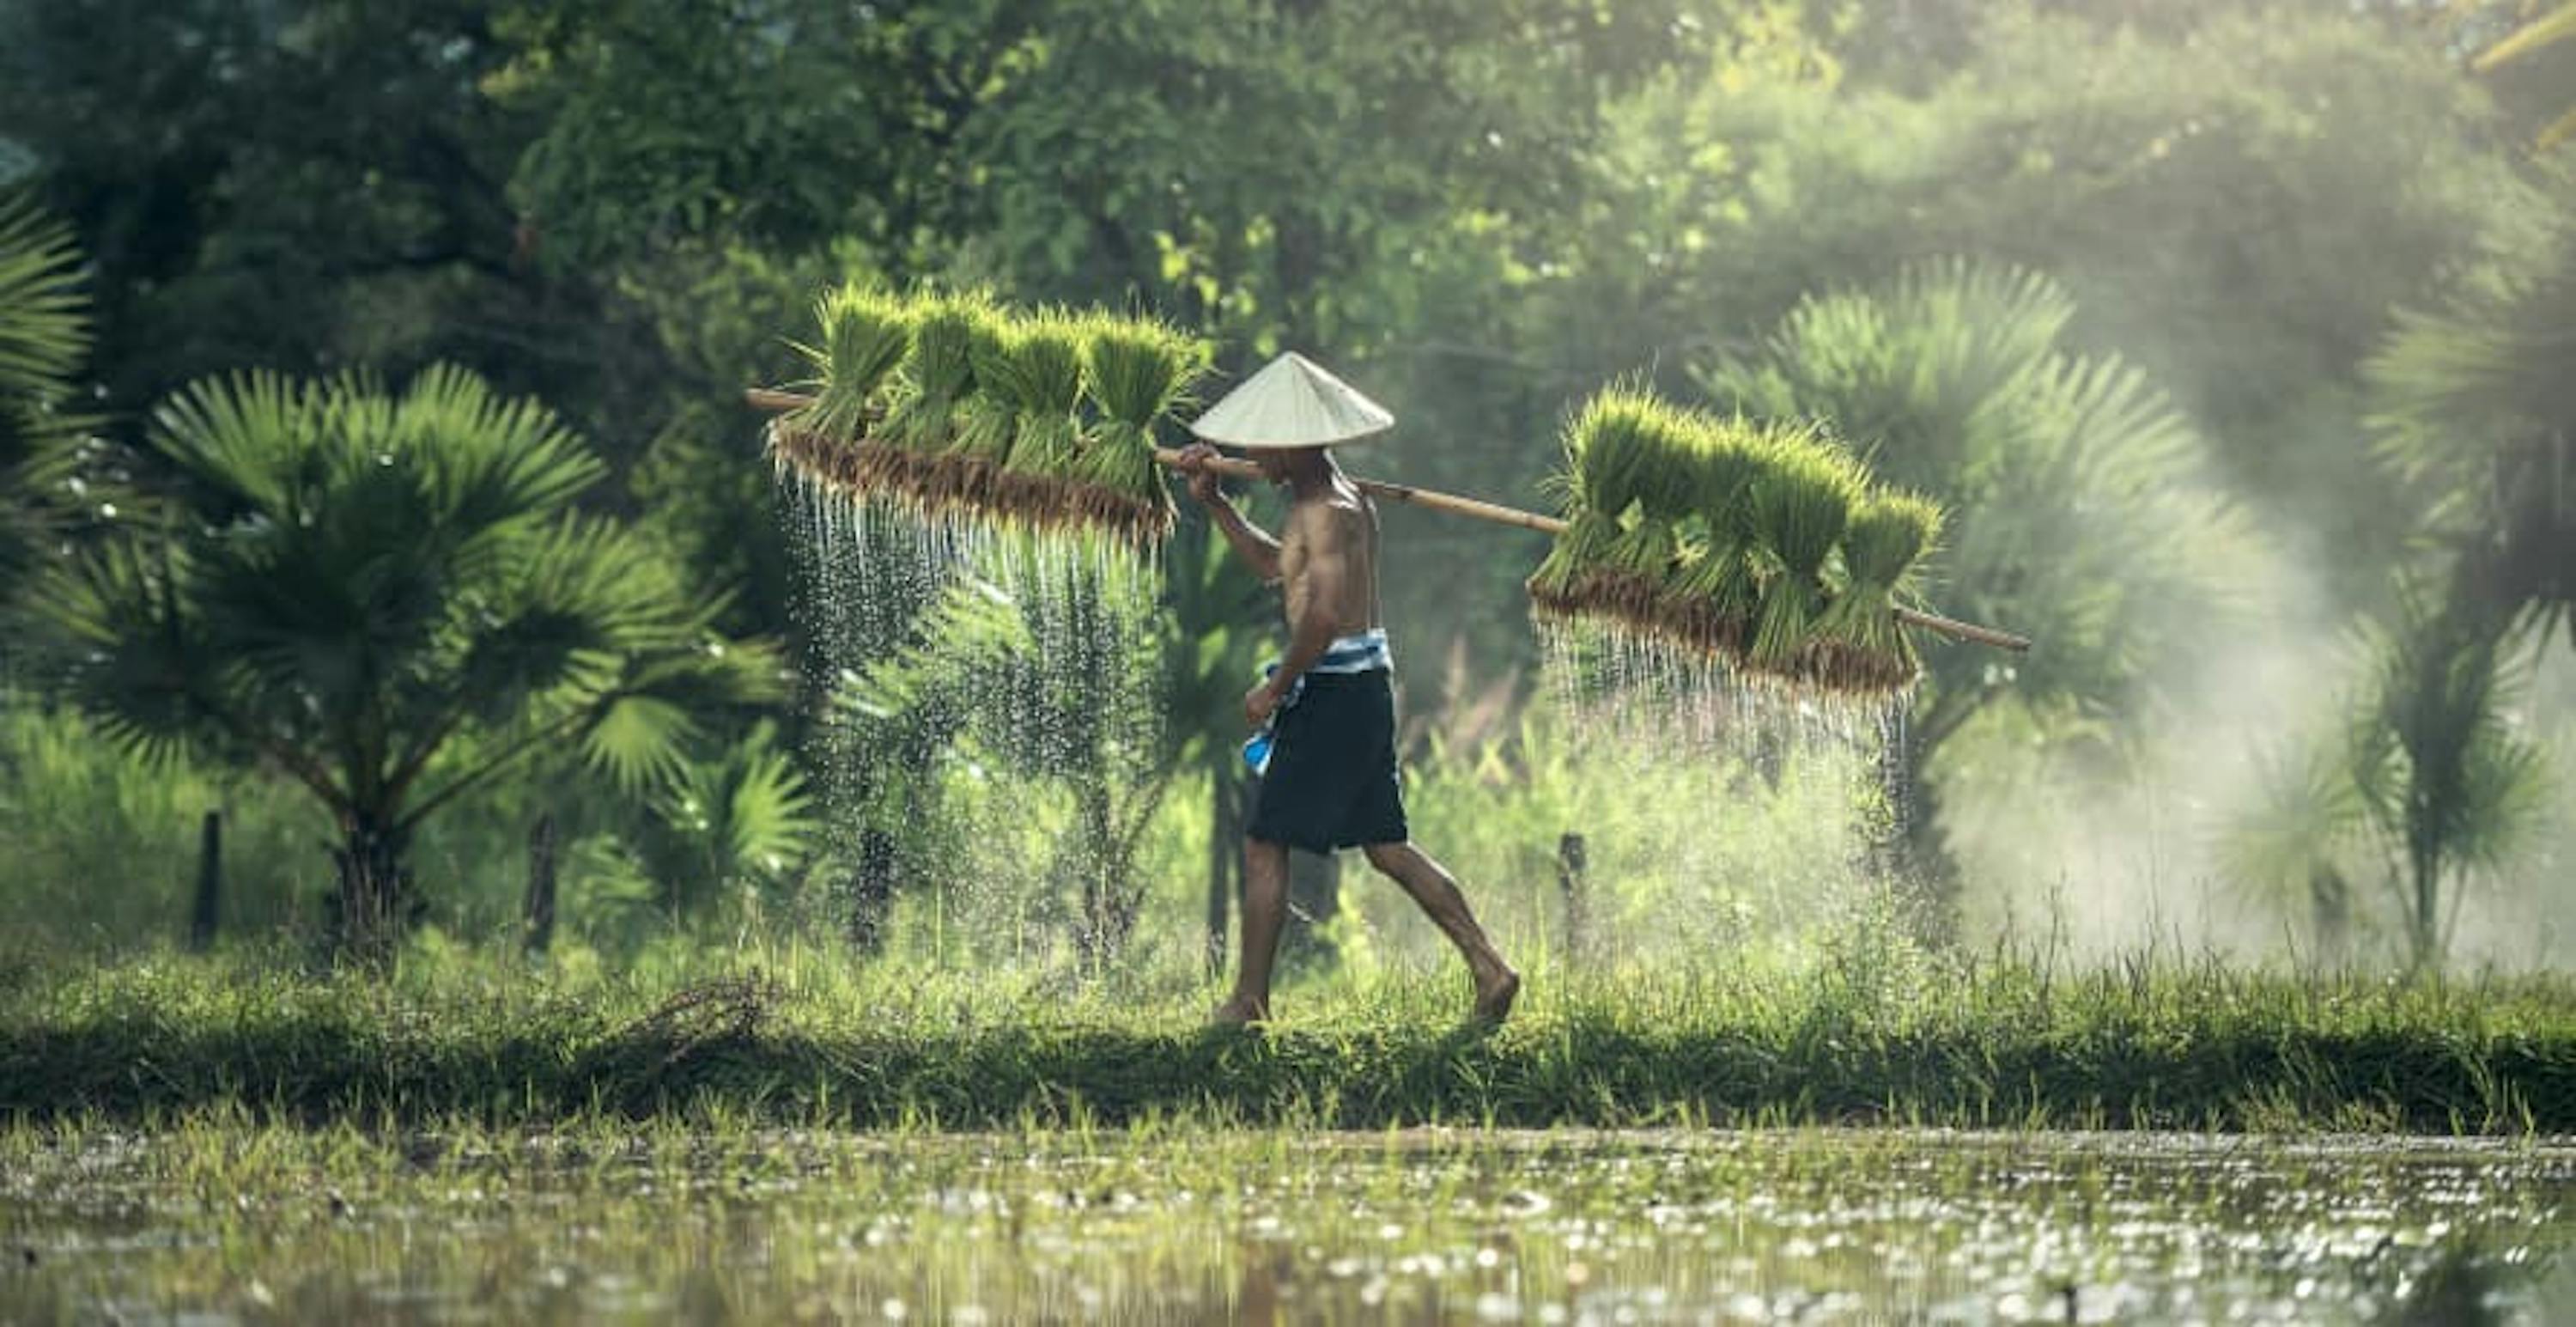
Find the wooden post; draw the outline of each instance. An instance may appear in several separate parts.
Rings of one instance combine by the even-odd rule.
[[[221,811],[207,811],[201,821],[200,855],[193,899],[189,946],[193,952],[205,952],[214,944],[219,928],[221,884]]]
[[[549,813],[541,816],[532,829],[530,844],[530,868],[524,907],[524,949],[531,956],[542,956],[549,951],[556,918],[557,876],[556,829],[554,817]]]
[[[1221,978],[1227,970],[1231,904],[1238,893],[1244,848],[1242,831],[1246,785],[1230,750],[1222,751],[1223,763],[1210,771],[1211,805],[1205,943],[1206,972],[1211,979]]]
[[[1557,851],[1557,872],[1565,913],[1565,950],[1571,956],[1580,956],[1589,945],[1586,888],[1588,852],[1585,836],[1575,831],[1561,835]]]

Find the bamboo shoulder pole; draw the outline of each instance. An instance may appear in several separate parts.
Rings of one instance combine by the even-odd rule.
[[[1554,535],[1565,530],[1567,523],[1559,518],[1447,493],[1353,476],[1353,483],[1366,493],[1382,499]],[[2029,638],[1901,606],[1893,610],[1900,622],[1955,639],[2021,653],[2033,647]],[[811,396],[755,387],[746,391],[746,402],[755,408],[772,413],[785,413],[811,404]],[[1223,476],[1256,480],[1262,476],[1257,465],[1248,461],[1221,458],[1210,462],[1207,468]],[[1156,447],[1155,460],[1167,467],[1179,469],[1181,452],[1177,449]]]
[[[1378,498],[1541,532],[1553,535],[1566,529],[1565,520],[1447,493],[1352,476],[1352,482],[1363,491]],[[1210,463],[1210,470],[1229,477],[1258,480],[1262,474],[1254,462],[1220,458]],[[1159,463],[1176,470],[1182,467],[1179,449],[1156,447],[1154,456]]]

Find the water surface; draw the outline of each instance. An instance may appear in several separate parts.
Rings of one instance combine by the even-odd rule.
[[[922,1321],[2067,1322],[2576,1322],[2576,1145],[2351,1138],[2301,1141],[2182,1135],[1407,1131],[1389,1134],[1169,1132],[966,1137],[734,1132],[370,1138],[243,1128],[144,1136],[93,1133],[15,1148],[0,1196],[0,1321]]]

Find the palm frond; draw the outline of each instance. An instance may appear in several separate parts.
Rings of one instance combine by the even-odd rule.
[[[71,383],[91,344],[88,300],[81,283],[82,259],[70,227],[47,214],[22,192],[0,192],[0,407],[15,412],[48,408],[69,394]],[[16,459],[0,454],[0,465]]]
[[[242,755],[216,685],[228,663],[198,618],[185,610],[193,568],[184,551],[161,553],[132,541],[111,541],[53,566],[37,586],[37,609],[77,644],[80,663],[69,676],[71,699],[120,747],[155,762],[189,753]]]
[[[388,444],[407,448],[420,459],[441,519],[467,531],[482,532],[556,511],[604,478],[607,468],[545,405],[533,398],[504,399],[478,376],[457,366],[439,363],[415,376],[385,422]],[[344,391],[334,394],[334,408],[345,410],[366,399]]]
[[[581,735],[581,749],[588,763],[608,776],[621,790],[640,791],[659,781],[678,777],[684,766],[689,743],[701,733],[700,723],[687,707],[651,694],[619,695],[602,706]]]
[[[649,836],[661,850],[654,856],[684,859],[666,864],[676,870],[670,892],[683,893],[688,885],[721,885],[751,877],[778,875],[809,852],[823,828],[814,813],[814,801],[792,759],[778,747],[776,726],[764,720],[741,740],[714,756],[687,760],[652,800],[657,823]]]

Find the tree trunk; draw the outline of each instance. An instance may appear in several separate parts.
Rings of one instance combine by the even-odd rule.
[[[1245,787],[1229,748],[1222,763],[1210,769],[1211,811],[1208,850],[1208,882],[1206,940],[1207,971],[1211,977],[1223,976],[1227,961],[1230,904],[1241,888]]]
[[[852,949],[871,957],[883,951],[884,927],[894,894],[899,858],[896,840],[881,828],[869,827],[861,835],[856,866],[849,887],[847,932]]]
[[[208,811],[202,819],[199,863],[192,903],[190,938],[190,950],[201,953],[211,949],[219,928],[222,874],[221,859],[221,838],[222,816],[220,811]]]
[[[531,832],[529,876],[523,910],[523,949],[528,955],[541,957],[549,952],[556,919],[557,885],[555,819],[550,813],[540,816]]]
[[[387,958],[426,909],[416,895],[406,859],[407,837],[390,826],[390,815],[360,814],[343,821],[344,842],[332,852],[338,877],[330,919],[336,950],[343,956],[372,962]]]
[[[2339,870],[2321,863],[2311,869],[2309,885],[2313,929],[2319,959],[2339,965],[2349,957],[2350,939],[2350,885]]]
[[[1122,949],[1134,926],[1134,906],[1124,887],[1125,864],[1115,859],[1114,819],[1107,789],[1098,777],[1087,780],[1079,793],[1080,841],[1075,845],[1076,867],[1081,883],[1082,905],[1076,938],[1078,955],[1086,972],[1101,972]]]
[[[1590,947],[1587,888],[1588,848],[1585,835],[1568,831],[1561,835],[1557,850],[1558,881],[1564,909],[1564,951],[1570,961],[1579,962],[1588,954]]]
[[[2440,966],[2439,867],[2437,858],[2432,852],[2410,851],[2410,865],[2413,878],[2413,906],[2409,928],[2410,949],[2414,968],[2417,972],[2429,971]]]

